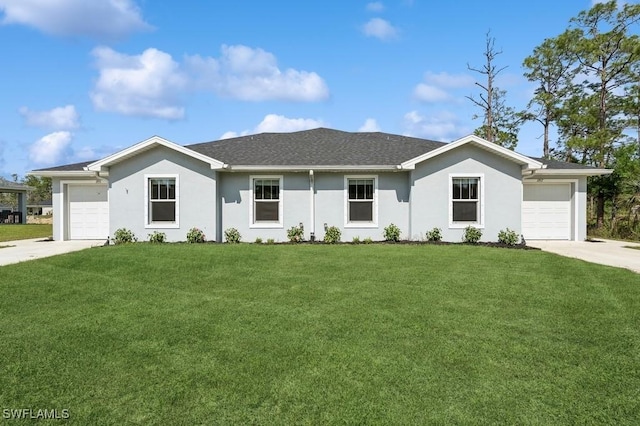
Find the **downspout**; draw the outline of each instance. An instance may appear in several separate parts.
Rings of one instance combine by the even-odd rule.
[[[314,175],[314,171],[310,169],[309,172],[309,177],[310,199],[310,241],[313,242],[315,241],[315,190]]]

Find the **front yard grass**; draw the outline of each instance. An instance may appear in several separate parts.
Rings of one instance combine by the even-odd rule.
[[[0,242],[28,239],[45,238],[52,236],[52,224],[0,224]]]
[[[2,409],[69,409],[70,424],[622,424],[638,424],[640,418],[640,275],[542,252],[468,246],[376,245],[169,245],[138,244],[98,248],[0,268],[0,401]]]

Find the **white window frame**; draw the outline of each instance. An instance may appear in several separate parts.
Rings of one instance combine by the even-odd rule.
[[[250,197],[249,214],[249,228],[283,228],[283,207],[284,189],[283,184],[284,180],[282,175],[251,175],[249,178],[249,193]],[[259,180],[261,179],[278,180],[280,189],[279,191],[278,210],[278,221],[266,221],[256,222],[254,218],[255,205],[254,192],[254,184],[255,180]]]
[[[145,229],[175,229],[180,227],[179,223],[180,215],[180,193],[179,174],[144,174],[144,213]],[[151,179],[175,179],[175,222],[150,222],[150,197],[149,188]]]
[[[378,228],[378,175],[344,175],[344,186],[343,190],[344,194],[344,228]],[[362,222],[358,221],[354,222],[349,222],[349,180],[361,180],[366,179],[373,180],[374,191],[373,192],[373,210],[372,214],[373,222]]]
[[[448,202],[449,224],[449,229],[458,229],[465,228],[468,226],[472,226],[481,229],[483,229],[485,225],[485,177],[483,173],[454,173],[449,174],[448,185]],[[478,186],[479,195],[478,204],[479,202],[478,221],[472,222],[453,222],[453,180],[457,178],[475,178],[479,180],[479,188]]]

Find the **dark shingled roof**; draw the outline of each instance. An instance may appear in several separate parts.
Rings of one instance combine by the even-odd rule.
[[[323,128],[289,133],[266,133],[186,146],[190,149],[230,165],[288,166],[305,165],[311,166],[388,165],[393,166],[445,145],[445,143],[377,132],[367,133],[353,133]]]
[[[596,169],[596,167],[574,163],[565,162],[552,159],[530,157],[546,165],[548,169],[560,169],[565,170],[574,169],[578,170],[579,169]]]
[[[0,190],[19,191],[27,191],[32,189],[31,187],[17,182],[13,182],[0,177]]]
[[[77,163],[64,165],[41,169],[37,169],[33,172],[44,171],[82,171],[86,166],[98,160],[91,161]]]

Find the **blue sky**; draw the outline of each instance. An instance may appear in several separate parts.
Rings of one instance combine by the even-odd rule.
[[[197,143],[238,135],[268,131],[293,131],[322,126],[348,131],[379,131],[447,141],[472,133],[481,121],[471,119],[478,111],[465,96],[480,93],[473,83],[483,77],[468,70],[467,65],[482,66],[486,31],[496,38],[495,47],[502,50],[495,64],[509,67],[497,78],[499,87],[508,91],[508,104],[522,109],[535,88],[522,77],[522,61],[539,43],[564,31],[570,18],[592,5],[594,0],[520,2],[511,0],[473,1],[384,0],[380,1],[332,0],[279,1],[73,0],[0,0],[0,48],[3,60],[0,69],[0,175],[7,177],[14,173],[21,175],[32,169],[100,158],[157,134],[179,144]],[[517,151],[534,156],[541,155],[541,128],[531,123],[522,128]]]

